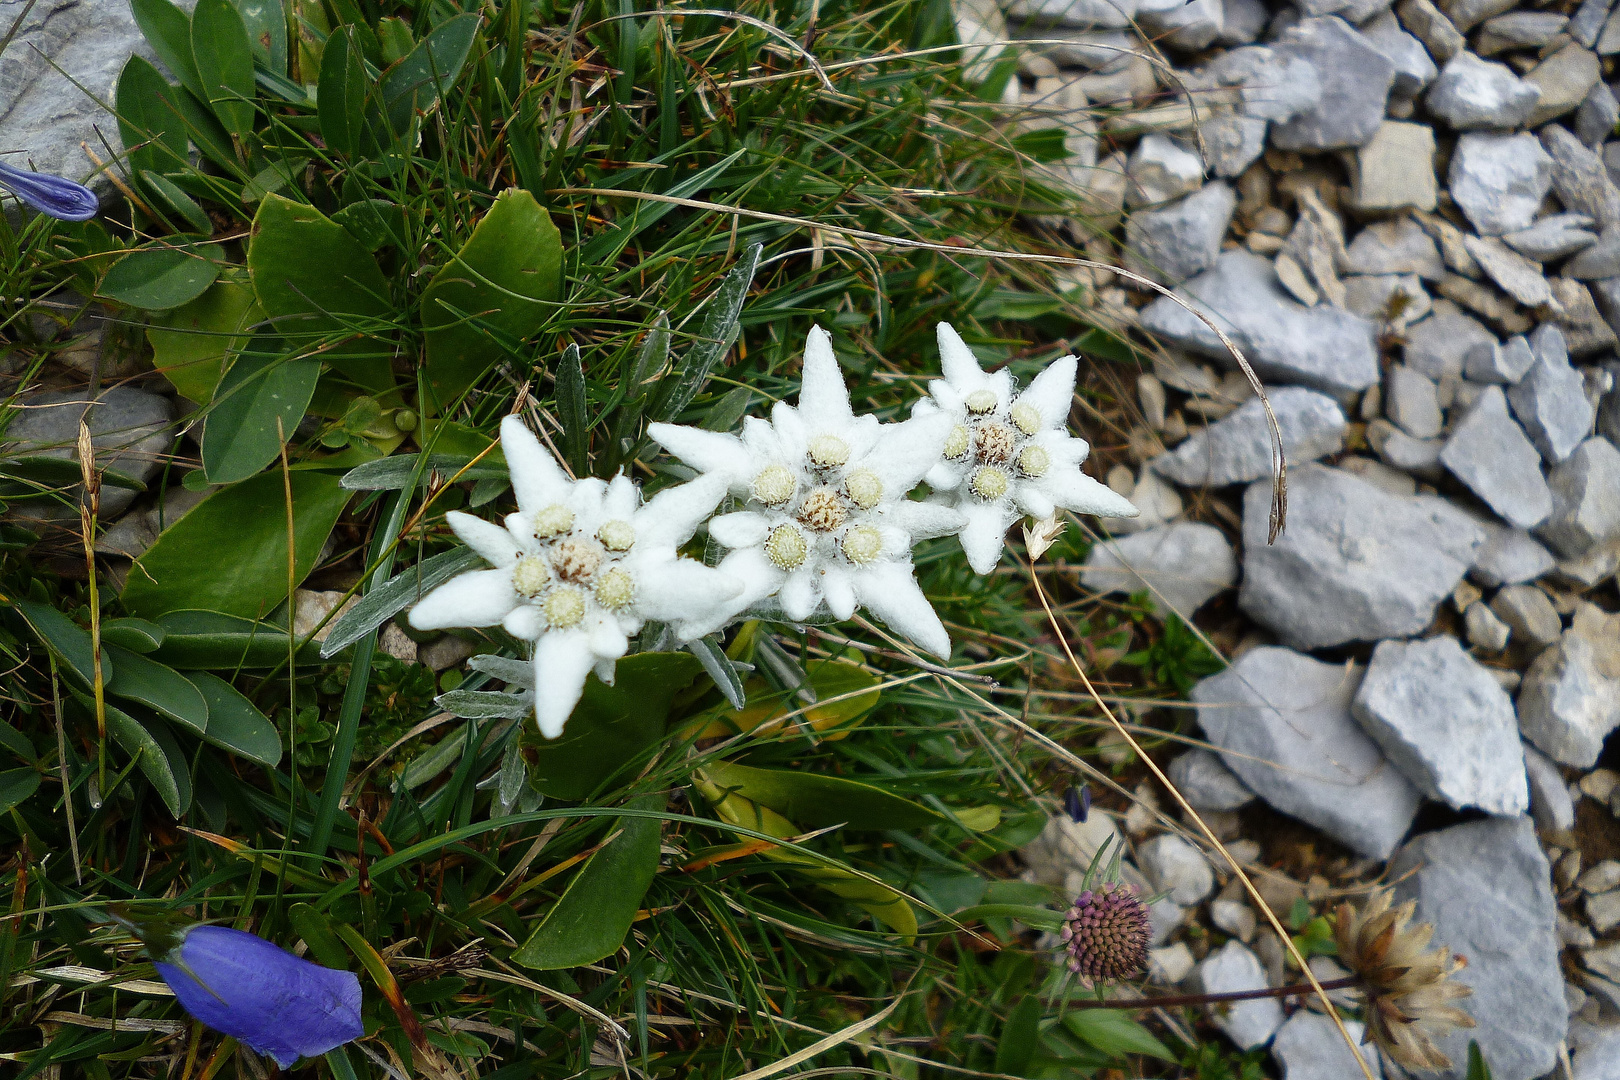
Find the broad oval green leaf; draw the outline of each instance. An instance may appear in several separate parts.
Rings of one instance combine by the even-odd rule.
[[[535,970],[557,970],[592,963],[612,954],[622,945],[657,870],[663,821],[657,818],[625,817],[616,826],[620,833],[588,859],[527,941],[512,956],[513,961]],[[631,810],[663,811],[666,796],[661,793],[639,796],[626,804]]]
[[[178,669],[211,669],[228,671],[279,666],[288,659],[288,632],[286,627],[214,611],[180,609],[159,615],[156,621],[165,634],[162,646],[152,655],[155,659]],[[295,659],[300,666],[319,663],[320,655],[316,643],[309,643],[299,650]]]
[[[553,310],[561,285],[562,237],[550,217],[527,191],[512,188],[500,194],[455,258],[438,271],[424,291],[421,306],[426,345],[425,373],[435,412],[446,408],[500,360],[504,351],[500,336],[522,341],[540,330]]]
[[[230,0],[197,0],[191,22],[191,50],[202,89],[201,96],[228,131],[239,139],[251,133],[255,112],[253,103],[255,88],[252,46],[242,16]]]
[[[1031,994],[1022,998],[1009,1013],[998,1042],[994,1068],[997,1073],[1014,1076],[1027,1076],[1040,1042],[1040,1024],[1045,1010],[1040,995]]]
[[[60,663],[86,687],[92,686],[94,677],[94,650],[91,635],[54,607],[30,601],[17,600],[14,606],[37,638],[55,655]],[[112,679],[114,670],[112,662],[104,648],[102,659],[102,673],[104,685]]]
[[[153,51],[162,62],[180,81],[182,86],[197,95],[202,96],[202,85],[192,56],[190,18],[186,13],[167,0],[130,0],[130,6],[136,22]]]
[[[201,735],[208,730],[209,714],[207,701],[193,683],[169,667],[116,645],[105,644],[105,651],[114,661],[116,674],[106,685],[107,694],[137,702]]]
[[[392,316],[389,287],[375,260],[356,239],[313,207],[273,194],[265,196],[254,219],[247,261],[261,307],[289,341],[315,343],[321,339],[361,338],[324,350],[322,356],[333,368],[374,394],[386,393],[395,387],[390,362],[391,350],[366,337],[381,332],[381,324]]]
[[[213,493],[165,531],[134,564],[121,597],[128,612],[155,620],[164,613],[200,607],[246,618],[262,617],[287,599],[288,567],[287,515],[282,475],[265,473]],[[294,521],[294,583],[302,581],[314,568],[319,553],[350,496],[335,478],[312,470],[289,473]]]
[[[192,795],[189,775],[171,734],[159,722],[147,727],[124,711],[109,703],[105,709],[107,731],[122,749],[137,761],[137,766],[152,785],[172,815],[178,819],[189,807]],[[176,768],[169,752],[172,745],[181,767]]]
[[[274,73],[284,75],[288,69],[287,15],[281,0],[237,0],[237,7],[255,55]]]
[[[31,797],[38,788],[41,780],[40,773],[30,767],[0,771],[0,814],[5,814]]]
[[[139,56],[132,56],[122,68],[116,90],[116,104],[120,136],[129,150],[129,161],[135,168],[166,172],[186,169],[188,139],[184,122],[177,100],[178,92],[151,63]]]
[[[207,234],[212,232],[213,224],[207,215],[192,197],[163,175],[148,169],[142,169],[138,171],[138,181],[155,204],[154,209],[172,214],[171,223],[183,223],[198,233]]]
[[[346,28],[329,37],[324,51],[317,89],[317,105],[322,138],[333,151],[350,156],[361,156],[366,152],[365,119],[368,89],[368,82],[361,57]]]
[[[471,13],[456,16],[442,23],[405,57],[385,72],[380,83],[381,94],[388,124],[395,134],[403,136],[410,128],[417,112],[430,109],[442,93],[456,82],[469,54],[482,17]]]
[[[253,476],[276,459],[285,441],[291,438],[310,403],[321,372],[319,360],[283,358],[279,339],[255,338],[259,348],[247,348],[234,361],[221,380],[208,413],[201,448],[205,473],[210,483],[232,483]]]
[[[1102,1052],[1118,1056],[1133,1055],[1145,1055],[1173,1062],[1177,1059],[1164,1044],[1125,1011],[1114,1009],[1084,1009],[1066,1011],[1062,1023],[1074,1035]]]
[[[99,296],[128,306],[148,310],[165,310],[177,308],[199,298],[219,277],[221,252],[218,245],[187,245],[159,246],[135,249],[115,263],[107,272],[98,291]]]
[[[378,199],[364,199],[347,205],[334,213],[333,220],[341,225],[372,253],[386,246],[405,246],[409,234],[406,208],[397,203]]]
[[[118,645],[135,653],[144,654],[151,653],[161,646],[164,636],[163,627],[146,620],[133,618],[121,618],[102,622],[100,633],[103,641]]]
[[[172,383],[182,396],[200,405],[209,403],[219,382],[225,360],[248,341],[248,329],[264,315],[246,281],[220,279],[195,300],[156,318],[146,332],[154,351],[154,367]]]
[[[192,671],[187,676],[207,701],[209,712],[208,728],[202,737],[207,741],[226,750],[268,767],[276,767],[282,756],[282,744],[276,727],[252,702],[223,679],[205,671]]]
[[[721,788],[731,790],[811,829],[842,825],[855,830],[875,831],[920,829],[944,823],[948,820],[930,809],[866,783],[815,772],[759,768],[724,762],[710,762],[703,767],[706,775]]]

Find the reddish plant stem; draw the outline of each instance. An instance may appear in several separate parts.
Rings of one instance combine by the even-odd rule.
[[[1170,1006],[1189,1006],[1248,1000],[1285,997],[1313,993],[1315,989],[1309,984],[1296,984],[1282,987],[1216,994],[1199,994],[1099,1001],[1070,1001],[1066,1007],[1072,1009],[1143,1009]],[[1324,991],[1357,987],[1361,981],[1356,975],[1343,978],[1323,981],[1319,984]]]

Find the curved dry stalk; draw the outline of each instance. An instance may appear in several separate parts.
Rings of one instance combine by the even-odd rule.
[[[1193,315],[1210,329],[1239,366],[1261,402],[1266,418],[1272,454],[1272,491],[1268,543],[1273,543],[1286,525],[1287,497],[1287,465],[1282,446],[1280,428],[1264,387],[1245,355],[1215,321],[1167,288],[1143,276],[1105,262],[1073,257],[940,244],[825,223],[795,216],[741,208],[706,201],[633,190],[580,187],[547,188],[547,195],[582,195],[636,199],[831,232],[853,238],[909,249],[935,251],[957,257],[973,257],[1100,269],[1122,276],[1167,298]]]

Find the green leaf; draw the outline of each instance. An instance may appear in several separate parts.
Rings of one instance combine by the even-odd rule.
[[[192,16],[191,43],[193,57],[203,91],[199,96],[206,102],[228,131],[240,139],[251,133],[255,112],[254,106],[255,86],[252,46],[242,17],[230,0],[197,0]]]
[[[702,387],[714,366],[731,347],[738,333],[740,314],[761,256],[762,244],[754,243],[749,246],[719,286],[697,334],[697,339],[673,374],[672,388],[655,412],[656,418],[667,421],[676,418],[690,403]]]
[[[255,54],[274,73],[285,74],[288,68],[287,16],[281,0],[236,0],[236,5]]]
[[[366,152],[367,144],[365,125],[368,83],[361,55],[353,43],[349,32],[346,28],[329,36],[323,56],[317,88],[317,104],[322,138],[333,151],[350,156],[361,156]]]
[[[147,169],[140,169],[138,173],[139,182],[160,211],[167,211],[194,231],[203,234],[210,234],[213,229],[213,224],[201,207],[187,194],[171,181],[162,175]]]
[[[232,671],[242,668],[274,667],[286,662],[288,655],[288,631],[286,627],[208,610],[182,609],[166,612],[155,619],[164,632],[163,645],[153,654],[153,658],[178,669],[210,669]],[[310,642],[299,650],[296,660],[300,666],[320,663],[319,646]]]
[[[1492,1073],[1477,1041],[1471,1039],[1469,1043],[1466,1080],[1492,1080]]]
[[[249,618],[266,614],[288,598],[288,540],[283,478],[279,473],[265,473],[213,493],[165,531],[132,566],[121,600],[132,614],[155,619],[166,612],[200,607]],[[294,581],[302,581],[314,568],[317,557],[350,496],[333,477],[315,471],[290,473],[294,523]]]
[[[149,61],[133,55],[122,68],[116,90],[116,101],[119,131],[124,144],[130,148],[129,161],[134,167],[159,172],[179,171],[188,167],[186,158],[188,141],[183,119],[177,103],[177,91]]]
[[[455,689],[435,697],[435,703],[441,708],[455,716],[466,719],[527,719],[533,717],[535,708],[534,694],[527,692],[516,694],[498,691],[479,691]]]
[[[480,15],[463,14],[445,21],[407,55],[384,74],[380,86],[383,105],[388,125],[396,135],[403,136],[410,128],[417,113],[429,110],[439,98],[442,89],[447,89],[455,83],[468,56],[481,20]]]
[[[263,199],[254,221],[247,259],[259,304],[282,333],[299,342],[377,332],[377,323],[392,316],[388,284],[370,253],[342,227],[313,208],[273,194]],[[374,341],[359,340],[324,350],[322,358],[369,392],[385,393],[394,387],[388,351]]]
[[[218,245],[208,244],[165,245],[135,249],[112,266],[103,279],[98,295],[128,306],[148,310],[164,310],[177,308],[196,299],[213,284],[219,275],[221,251]]]
[[[15,607],[34,634],[57,658],[60,663],[86,687],[93,685],[94,675],[93,641],[90,634],[52,606],[20,600],[15,602]],[[115,676],[111,659],[103,649],[102,670],[104,685]]]
[[[572,343],[565,349],[555,374],[555,393],[559,418],[562,425],[564,456],[577,474],[586,475],[586,455],[588,444],[588,422],[585,383],[578,345]]]
[[[202,96],[202,84],[192,56],[190,18],[186,13],[167,0],[130,0],[130,5],[135,21],[160,61],[179,79],[182,86],[198,96]]]
[[[31,764],[37,760],[38,755],[30,739],[8,723],[0,720],[0,745],[15,754],[23,760]]]
[[[1098,1050],[1115,1056],[1145,1055],[1173,1062],[1177,1059],[1152,1033],[1123,1010],[1099,1008],[1067,1011],[1063,1017],[1063,1025],[1074,1035]]]
[[[207,404],[212,398],[226,358],[242,348],[248,339],[247,329],[264,316],[246,282],[220,279],[192,302],[155,318],[146,335],[154,350],[154,367],[169,380],[184,397],[198,404]]]
[[[581,699],[559,739],[545,740],[528,724],[523,735],[529,750],[532,786],[549,797],[573,801],[585,799],[604,782],[665,735],[665,722],[673,696],[693,682],[702,667],[689,653],[641,653],[618,660],[614,687],[605,686],[593,675],[589,676]]]
[[[512,188],[500,194],[455,258],[438,271],[424,291],[421,310],[426,342],[425,371],[434,412],[444,410],[501,358],[504,350],[496,334],[519,340],[532,336],[544,325],[560,292],[562,257],[561,234],[529,192]]]
[[[118,645],[135,653],[144,654],[151,653],[161,646],[164,636],[163,628],[147,620],[132,618],[121,618],[102,622],[100,634],[103,641]]]
[[[1027,1076],[1040,1041],[1040,1023],[1044,1014],[1043,1003],[1038,995],[1030,994],[1020,999],[1010,1012],[997,1045],[994,1072],[1016,1076]]]
[[[408,235],[408,226],[405,208],[396,203],[378,199],[368,199],[352,203],[335,212],[332,219],[346,229],[370,252],[375,252],[386,246],[404,246]]]
[[[332,926],[330,918],[323,912],[305,903],[297,903],[288,908],[288,918],[294,930],[309,947],[309,951],[321,965],[344,971],[350,967],[351,952],[344,947]]]
[[[927,808],[866,783],[815,772],[758,768],[724,762],[711,762],[703,766],[707,775],[720,787],[737,792],[752,801],[764,805],[811,829],[842,825],[855,830],[873,831],[918,829],[944,823],[947,819]]]
[[[981,920],[1000,919],[1015,919],[1035,929],[1054,932],[1061,930],[1064,920],[1062,914],[1045,907],[1034,905],[1003,903],[987,903],[966,908],[953,914],[952,918],[965,925]]]
[[[321,654],[328,657],[358,640],[438,585],[462,572],[484,566],[477,553],[467,548],[457,548],[431,557],[408,569],[362,596],[349,610],[328,625],[328,633],[321,647]]]
[[[0,814],[5,814],[31,797],[40,785],[41,778],[38,772],[30,768],[19,768],[0,772]]]
[[[434,453],[428,456],[426,466],[418,470],[419,455],[400,455],[366,462],[346,472],[342,478],[343,487],[350,490],[402,490],[411,485],[414,477],[418,486],[428,483],[434,471],[445,477],[459,475],[461,481],[495,478],[506,479],[510,473],[504,464],[468,466],[473,457],[467,455]]]
[[[200,735],[206,732],[209,720],[207,701],[193,683],[167,666],[115,645],[108,644],[103,647],[114,662],[116,674],[106,685],[107,694],[138,702]]]
[[[233,753],[272,768],[279,763],[282,753],[282,744],[276,727],[251,701],[224,680],[206,671],[193,671],[188,676],[206,700],[209,712],[207,731],[202,735],[205,740]]]
[[[254,475],[277,458],[286,439],[290,439],[308,407],[322,369],[318,360],[283,360],[279,349],[260,339],[263,349],[248,349],[239,355],[221,380],[208,414],[200,454],[210,483],[232,483]]]
[[[171,734],[160,724],[153,724],[150,728],[109,702],[105,709],[107,731],[117,744],[136,761],[138,767],[155,789],[172,816],[178,818],[189,808],[191,793],[190,777]],[[181,764],[177,769],[170,753],[172,747]]]
[[[592,963],[612,954],[622,945],[657,870],[663,821],[656,818],[626,817],[617,824],[619,834],[589,858],[526,942],[511,956],[514,961],[534,970],[557,970]],[[633,810],[662,811],[666,797],[662,792],[637,797],[626,804]]]

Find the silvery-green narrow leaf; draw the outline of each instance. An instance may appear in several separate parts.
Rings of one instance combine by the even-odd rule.
[[[329,633],[321,649],[321,657],[328,657],[362,637],[440,584],[461,572],[480,567],[483,561],[470,548],[457,548],[431,557],[401,573],[365,595],[347,612],[330,624]]]
[[[532,691],[524,691],[518,694],[512,694],[496,691],[477,691],[453,690],[439,696],[434,700],[439,707],[461,718],[481,720],[494,719],[524,719],[534,714],[535,696]]]
[[[585,385],[580,350],[576,344],[570,344],[564,352],[556,370],[556,396],[559,418],[562,426],[564,454],[576,475],[585,475],[588,426]]]
[[[671,336],[667,313],[660,312],[643,342],[631,374],[627,396],[632,400],[638,400],[646,396],[652,387],[654,378],[668,362]]]
[[[508,740],[499,773],[499,784],[495,800],[498,816],[506,816],[511,813],[527,784],[527,767],[520,751],[520,740],[515,729],[508,736]]]
[[[348,471],[339,481],[345,490],[402,490],[411,484],[414,476],[418,486],[425,483],[430,473],[436,471],[446,476],[460,474],[460,480],[508,480],[508,471],[504,466],[493,464],[479,464],[460,472],[472,459],[463,455],[432,454],[418,474],[419,457],[414,455],[392,456],[364,463]]]
[[[686,647],[699,661],[708,675],[735,710],[746,706],[746,696],[741,676],[730,659],[720,647],[714,635],[710,635],[687,643]]]
[[[696,340],[673,376],[673,388],[655,411],[655,419],[672,422],[691,402],[702,388],[714,366],[731,347],[738,333],[740,314],[761,256],[762,244],[754,243],[747,248],[720,285],[697,333]]]
[[[479,654],[469,660],[468,665],[472,670],[483,673],[503,682],[529,690],[535,690],[534,671],[533,665],[529,661],[500,656],[495,654]]]
[[[713,406],[703,420],[701,425],[704,429],[720,432],[729,431],[739,422],[748,409],[752,396],[752,391],[746,387],[737,387],[726,394]]]
[[[755,656],[762,674],[780,689],[795,692],[799,699],[806,704],[815,704],[817,700],[816,693],[805,672],[796,659],[788,655],[769,635],[761,634],[757,637]]]

